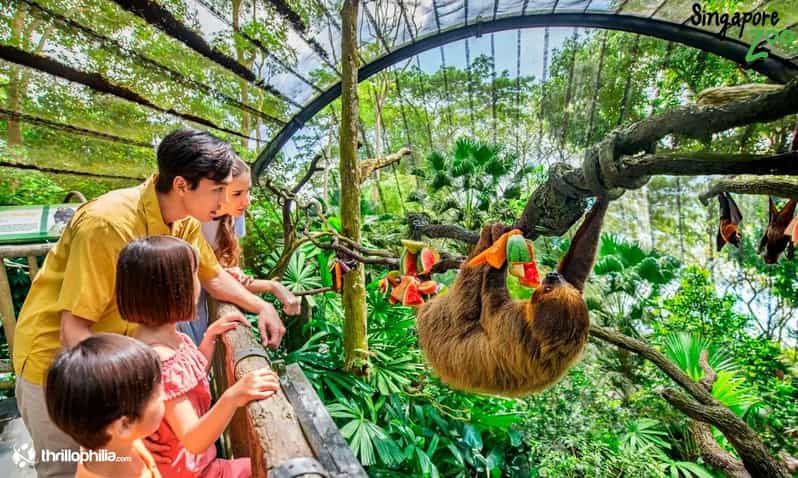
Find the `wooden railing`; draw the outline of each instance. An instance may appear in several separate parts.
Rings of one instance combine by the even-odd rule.
[[[326,409],[302,371],[295,363],[286,367],[281,376],[281,390],[274,396],[266,400],[253,402],[239,410],[228,428],[229,452],[235,457],[251,457],[254,478],[321,477],[337,478],[342,477],[367,478],[366,474],[337,428]],[[257,342],[250,328],[239,327],[226,333],[219,343],[213,368],[216,391],[222,390],[250,371],[271,366],[262,346]],[[210,318],[214,319],[236,310],[232,304],[219,303],[211,299],[209,303]]]
[[[272,398],[251,403],[237,412],[228,428],[227,453],[233,457],[251,457],[254,478],[322,477],[329,478],[364,478],[368,477],[299,366],[291,364],[281,372],[281,390]],[[240,327],[226,333],[218,344],[213,365],[214,387],[218,393],[252,370],[271,366],[263,349],[249,328]],[[32,282],[38,270],[37,257],[46,255],[54,243],[0,246],[0,314],[10,353],[12,349],[16,322],[9,280],[3,259],[11,257],[27,257],[29,267],[28,272]],[[214,319],[237,309],[232,305],[208,299],[210,318]],[[0,373],[10,372],[10,363],[1,362]]]

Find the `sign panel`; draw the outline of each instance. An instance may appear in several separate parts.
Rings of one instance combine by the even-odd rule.
[[[45,242],[51,240],[57,240],[75,213],[80,203],[37,206],[0,206],[0,244],[27,243]]]

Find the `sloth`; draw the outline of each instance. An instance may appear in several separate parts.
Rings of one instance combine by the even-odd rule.
[[[589,316],[583,293],[585,282],[593,266],[608,200],[600,197],[578,229],[568,250],[555,271],[547,274],[529,300],[512,300],[506,286],[507,264],[497,270],[486,264],[476,266],[464,265],[449,291],[419,308],[416,325],[420,344],[428,363],[443,382],[456,389],[507,396],[521,396],[542,390],[558,381],[579,356],[588,338]],[[469,260],[487,248],[510,228],[500,223],[483,227],[478,242],[469,256]]]

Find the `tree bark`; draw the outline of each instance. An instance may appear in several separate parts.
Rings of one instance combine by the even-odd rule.
[[[786,198],[798,198],[798,177],[794,176],[772,176],[764,178],[751,175],[738,175],[719,179],[712,182],[708,190],[700,195],[699,198],[704,204],[711,198],[722,192],[730,192],[744,194],[754,194],[771,195]]]
[[[342,14],[342,78],[340,148],[341,208],[343,235],[355,242],[360,243],[360,195],[361,188],[360,167],[357,156],[359,111],[357,87],[358,62],[357,53],[357,21],[359,0],[344,0]],[[344,323],[344,366],[346,370],[359,374],[366,374],[368,347],[366,331],[367,317],[364,265],[360,263],[344,275],[343,293]]]

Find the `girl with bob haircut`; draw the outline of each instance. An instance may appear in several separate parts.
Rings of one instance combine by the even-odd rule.
[[[161,380],[160,360],[152,349],[136,339],[116,334],[102,333],[86,338],[75,346],[60,353],[49,370],[46,378],[45,397],[48,413],[53,422],[80,445],[86,450],[113,452],[116,457],[129,457],[130,461],[108,459],[109,454],[89,454],[77,467],[76,478],[122,477],[157,478],[161,476],[152,456],[141,441],[159,428],[164,414],[163,394]]]
[[[119,312],[125,320],[139,324],[134,336],[154,349],[161,361],[165,406],[164,417],[156,433],[148,439],[170,463],[157,463],[163,478],[215,477],[242,478],[251,476],[250,458],[230,460],[217,458],[214,442],[219,438],[237,409],[252,401],[270,398],[279,388],[279,380],[275,373],[267,368],[250,372],[225,391],[212,407],[208,373],[217,337],[241,324],[249,328],[249,324],[241,314],[230,314],[210,324],[198,348],[187,335],[177,331],[177,323],[194,319],[200,288],[197,272],[198,256],[193,247],[184,241],[171,236],[153,236],[131,242],[122,251],[117,262],[116,293]]]

